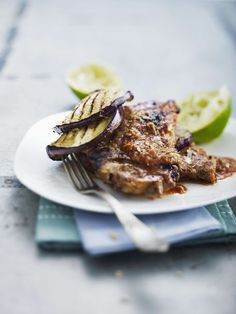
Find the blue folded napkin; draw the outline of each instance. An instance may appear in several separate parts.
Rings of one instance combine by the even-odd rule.
[[[90,255],[99,255],[130,250],[135,248],[122,226],[114,215],[110,214],[100,214],[88,212],[80,210],[75,210],[75,219],[82,245],[85,251]],[[221,224],[203,207],[199,207],[194,209],[170,213],[162,214],[140,215],[139,218],[146,224],[157,229],[159,235],[164,238],[167,239],[170,244],[176,244],[202,236],[207,236],[220,231],[222,228]]]
[[[41,248],[62,250],[70,249],[78,249],[82,246],[87,253],[91,255],[98,255],[129,250],[134,248],[128,237],[116,218],[111,214],[100,214],[69,208],[41,198],[40,201],[36,229],[36,241]],[[236,217],[232,209],[227,201],[223,201],[209,206],[167,214],[144,215],[138,216],[146,223],[159,229],[160,236],[166,237],[172,245],[192,245],[202,243],[236,241]]]

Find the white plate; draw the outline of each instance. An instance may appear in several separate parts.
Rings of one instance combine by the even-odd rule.
[[[61,204],[90,211],[105,213],[111,212],[107,204],[102,200],[94,196],[89,196],[83,195],[76,191],[69,180],[65,172],[61,162],[53,161],[48,158],[45,148],[47,144],[55,140],[58,136],[52,132],[53,126],[63,119],[67,113],[63,112],[45,118],[36,123],[27,133],[20,144],[15,157],[15,173],[19,180],[28,188],[34,192],[48,199]],[[188,191],[182,195],[174,195],[163,197],[162,199],[150,200],[139,197],[132,197],[111,191],[122,203],[124,207],[132,210],[135,214],[160,213],[176,211],[193,208],[236,196],[236,175],[221,181],[214,185],[186,184]],[[218,139],[205,146],[208,152],[212,154],[228,156],[236,158],[236,119],[231,119],[223,135]]]

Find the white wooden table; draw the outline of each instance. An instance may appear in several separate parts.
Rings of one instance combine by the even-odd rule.
[[[51,314],[92,313],[116,314],[159,313],[192,314],[196,313],[233,314],[236,310],[236,245],[215,245],[190,248],[175,248],[165,255],[146,255],[138,253],[130,253],[95,259],[86,256],[81,252],[67,253],[48,253],[39,251],[34,242],[34,227],[39,197],[14,182],[13,159],[17,146],[27,129],[40,118],[69,108],[76,100],[63,81],[66,70],[75,65],[91,61],[109,65],[119,72],[125,80],[126,86],[134,92],[137,100],[156,98],[164,99],[171,98],[178,99],[193,91],[218,87],[223,83],[228,84],[232,91],[234,103],[236,103],[236,8],[235,2],[146,1],[142,0],[58,1],[49,0],[35,1],[0,0],[0,194],[0,314]],[[119,279],[115,274],[120,269],[125,276]]]

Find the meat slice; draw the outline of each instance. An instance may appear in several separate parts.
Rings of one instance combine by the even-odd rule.
[[[182,158],[179,163],[180,176],[182,181],[186,180],[202,181],[213,184],[217,181],[216,170],[216,159],[208,155],[206,151],[199,147],[193,144],[193,145],[179,152]]]
[[[232,158],[226,157],[216,157],[214,156],[211,158],[216,159],[216,175],[219,180],[226,178],[230,176],[234,173],[236,172],[236,160]]]
[[[208,153],[203,149],[194,144],[186,149],[183,149],[180,153],[183,158],[183,162],[179,163],[180,176],[180,180],[184,180],[189,179],[187,180],[202,181],[212,184],[217,182],[217,180],[223,179],[228,177],[232,175],[232,174],[236,172],[236,160],[232,158],[226,157],[219,157],[208,155]]]
[[[114,133],[112,138],[108,141],[106,140],[98,145],[96,149],[92,150],[92,155],[100,155],[101,151],[106,151],[110,158],[125,158],[137,163],[143,164],[147,166],[155,166],[159,164],[173,164],[178,161],[178,155],[175,147],[176,141],[176,122],[179,109],[174,101],[169,101],[165,103],[152,102],[152,108],[150,108],[150,104],[148,103],[139,104],[133,107],[129,106],[124,107],[124,119],[120,127]]]
[[[179,178],[179,174],[177,166],[171,166],[170,168],[162,167],[155,169],[154,167],[150,169],[143,167],[140,165],[136,165],[126,161],[119,161],[111,160],[102,164],[102,166],[98,168],[97,172],[97,176],[103,180],[104,182],[113,186],[117,189],[129,194],[144,194],[148,197],[161,196],[165,192],[170,189],[174,189]]]
[[[153,108],[141,109],[137,106],[133,108],[129,107],[125,107],[125,116],[124,123],[119,130],[116,138],[118,141],[120,149],[132,160],[145,165],[149,166],[161,164],[172,164],[177,160],[175,144],[176,144],[176,133],[175,135],[177,115],[179,111],[175,102],[173,101],[169,101],[161,104],[159,103]]]

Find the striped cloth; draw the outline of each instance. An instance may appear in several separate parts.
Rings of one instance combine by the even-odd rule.
[[[76,250],[82,247],[89,255],[99,255],[130,250],[134,248],[115,216],[110,214],[100,214],[74,209],[54,203],[43,198],[40,198],[36,229],[36,242],[42,248],[52,250]],[[215,204],[186,211],[165,214],[145,215],[139,216],[146,223],[157,228],[162,236],[166,237],[172,245],[192,245],[216,242],[223,242],[236,241],[236,215],[227,201],[223,201]]]

